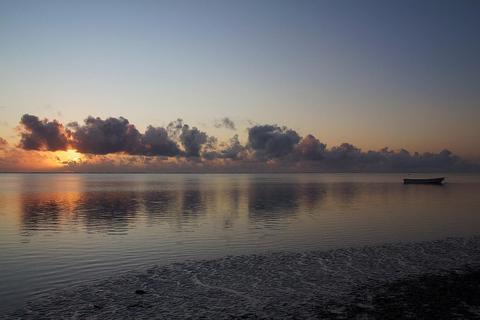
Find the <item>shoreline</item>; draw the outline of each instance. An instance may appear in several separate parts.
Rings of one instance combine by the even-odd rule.
[[[451,294],[461,306],[470,303],[470,307],[465,310],[480,318],[480,309],[475,302],[459,295],[463,292],[454,288],[459,283],[475,283],[475,279],[480,279],[480,236],[469,238],[451,238],[433,241],[392,244],[299,253],[283,252],[234,256],[227,256],[221,259],[179,262],[132,271],[55,291],[41,298],[27,302],[27,306],[1,317],[6,319],[67,318],[81,319],[146,318],[170,319],[207,318],[223,319],[228,318],[266,318],[283,319],[287,318],[304,319],[311,318],[334,319],[364,317],[373,319],[405,309],[413,310],[412,302],[428,298],[426,293],[411,300],[408,295],[416,294],[419,285],[428,292],[446,292],[445,286],[452,289]],[[432,297],[430,304],[438,300]]]

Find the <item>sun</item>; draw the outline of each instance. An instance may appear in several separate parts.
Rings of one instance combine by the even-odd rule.
[[[55,152],[55,158],[56,162],[60,165],[66,165],[72,163],[76,163],[81,162],[84,156],[80,153],[73,149],[70,149],[66,151],[59,151]]]

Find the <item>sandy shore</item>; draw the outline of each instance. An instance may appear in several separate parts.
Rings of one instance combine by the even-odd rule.
[[[124,273],[87,284],[66,288],[43,298],[28,303],[27,307],[2,317],[24,319],[59,318],[84,319],[254,319],[320,319],[443,318],[480,318],[480,300],[476,297],[480,287],[480,236],[468,239],[454,238],[430,242],[391,244],[359,248],[340,249],[328,251],[297,253],[271,253],[259,255],[231,256],[215,260],[182,262]]]

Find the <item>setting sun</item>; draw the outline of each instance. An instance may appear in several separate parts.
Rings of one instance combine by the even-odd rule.
[[[73,149],[70,149],[66,151],[59,151],[55,152],[55,160],[58,165],[65,165],[71,163],[76,163],[81,162],[84,156]]]

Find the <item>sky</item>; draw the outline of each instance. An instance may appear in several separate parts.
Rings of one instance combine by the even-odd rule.
[[[477,0],[441,1],[377,1],[373,0],[301,1],[27,1],[0,0],[0,171],[341,171],[477,171],[480,161],[480,4]],[[115,127],[119,130],[110,132],[106,128]]]

